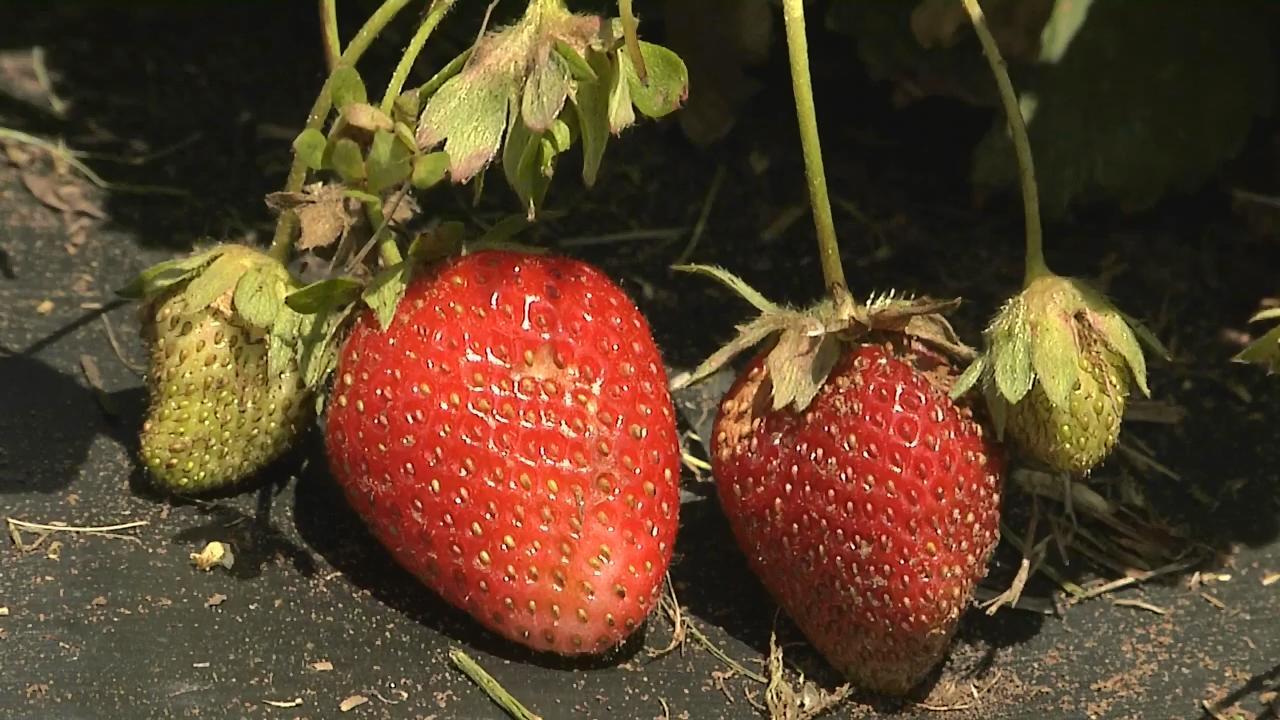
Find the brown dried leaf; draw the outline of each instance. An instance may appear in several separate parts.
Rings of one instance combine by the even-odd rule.
[[[369,700],[366,696],[355,694],[346,698],[340,702],[339,707],[340,711],[344,713],[369,702]]]

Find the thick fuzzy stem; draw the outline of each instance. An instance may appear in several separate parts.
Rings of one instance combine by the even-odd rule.
[[[826,183],[820,144],[810,75],[804,15],[803,0],[784,0],[783,9],[792,81],[806,172],[807,182],[817,236],[822,270],[828,290],[838,297],[847,295],[847,284],[842,265]]]
[[[426,41],[455,3],[455,0],[435,0],[430,6],[426,16],[411,40],[395,69],[381,103],[381,111],[390,114],[416,59],[420,54]]]
[[[338,66],[354,66],[378,35],[411,0],[385,0],[382,4],[366,22],[340,56]],[[287,211],[280,214],[270,250],[271,256],[282,263],[287,261],[292,248],[299,220],[294,212]],[[310,111],[305,128],[318,130],[322,128],[332,106],[331,87],[332,72],[318,95]],[[296,155],[284,186],[284,192],[299,192],[305,180],[307,167],[303,159]]]
[[[1042,244],[1042,229],[1032,153],[1024,119],[1021,113],[1017,96],[1008,74],[1007,67],[987,26],[983,12],[977,0],[962,0],[984,51],[985,56],[996,80],[1018,162],[1020,185],[1024,204],[1026,253],[1024,287],[1028,286],[1039,277],[1052,274],[1045,261]]]
[[[322,28],[322,39],[324,47],[326,66],[329,72],[332,72],[339,62],[341,51],[340,35],[338,29],[336,7],[336,0],[320,0],[320,13]]]
[[[632,0],[618,0],[618,6],[623,28],[624,38],[627,50],[639,78],[642,83],[647,81],[647,72],[641,51],[638,38],[638,22],[634,14],[632,6]]]

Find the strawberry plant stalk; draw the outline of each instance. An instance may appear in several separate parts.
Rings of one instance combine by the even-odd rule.
[[[1044,258],[1038,192],[1032,155],[1026,127],[1013,86],[995,40],[987,26],[983,12],[977,0],[962,0],[997,83],[999,92],[1014,146],[1019,169],[1019,178],[1024,205],[1026,250],[1024,288],[1038,278],[1051,274]]]
[[[320,0],[320,14],[322,25],[322,39],[324,47],[326,66],[330,73],[335,69],[339,61],[341,53],[341,46],[336,13],[336,0]]]
[[[413,65],[431,34],[454,4],[455,0],[434,0],[430,6],[425,18],[414,35],[397,65],[381,102],[381,111],[390,114]]]
[[[647,81],[647,73],[638,38],[638,23],[634,14],[631,0],[618,0],[619,13],[622,21],[625,44],[629,55],[635,67],[637,76],[643,84]]]
[[[826,286],[836,297],[847,296],[847,285],[842,265],[826,183],[817,124],[809,66],[803,0],[784,0],[783,9],[791,72],[808,187],[818,241],[821,264]]]
[[[380,33],[411,0],[385,0],[360,29],[339,58],[338,66],[353,66]],[[277,261],[286,262],[292,247],[298,224],[298,217],[292,210],[280,214],[269,253]],[[332,105],[331,88],[332,72],[319,92],[308,116],[305,128],[318,130],[322,127]],[[284,187],[284,192],[299,192],[305,180],[307,167],[305,161],[296,154]]]

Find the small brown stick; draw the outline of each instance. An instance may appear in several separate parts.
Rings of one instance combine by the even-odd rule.
[[[1037,546],[1035,541],[1039,512],[1038,499],[1033,495],[1032,511],[1024,541],[1021,546],[1023,553],[1018,570],[1010,586],[1005,591],[985,603],[985,611],[988,616],[992,616],[1004,605],[1015,606],[1019,600],[1029,576],[1033,557],[1039,556],[1044,546]]]
[[[135,363],[129,360],[122,351],[121,347],[106,313],[101,316],[106,332],[108,340],[118,360],[128,369],[140,377],[144,375],[147,366]]]
[[[537,715],[529,710],[488,673],[473,659],[462,650],[452,649],[449,654],[452,663],[482,689],[488,697],[514,720],[542,720],[541,716]]]
[[[723,163],[718,166],[708,190],[698,217],[686,246],[673,264],[678,265],[686,264],[693,255],[708,222],[710,214],[720,191],[726,173],[726,169]]]
[[[1114,606],[1132,607],[1149,611],[1162,616],[1166,615],[1170,612],[1166,609],[1147,602],[1135,599],[1116,599],[1111,602]]]

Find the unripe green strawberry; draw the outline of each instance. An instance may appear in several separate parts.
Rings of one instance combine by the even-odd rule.
[[[1083,475],[1109,455],[1118,440],[1129,387],[1129,372],[1122,357],[1104,347],[1078,357],[1078,380],[1063,406],[1052,403],[1040,383],[1036,383],[1022,401],[1009,409],[1006,428],[1007,435],[1023,453],[1038,460],[1055,471]]]
[[[1006,433],[1025,457],[1053,471],[1083,476],[1108,456],[1116,444],[1130,387],[1134,384],[1145,395],[1149,395],[1146,362],[1139,340],[1166,356],[1159,342],[1137,322],[1117,310],[1105,296],[1082,281],[1045,272],[1005,304],[985,332],[987,348],[959,379],[951,394],[957,398],[981,380],[997,433]]]
[[[281,455],[312,415],[310,397],[291,346],[270,334],[277,317],[296,326],[299,316],[282,305],[288,277],[282,265],[264,254],[244,246],[226,245],[197,256],[163,263],[145,271],[124,294],[145,298],[143,332],[151,350],[147,382],[150,406],[140,434],[141,456],[156,487],[170,493],[193,494],[226,489],[242,481]]]
[[[174,295],[158,305],[149,332],[151,340],[151,364],[147,382],[151,395],[150,409],[141,434],[142,456],[153,480],[163,489],[186,494],[221,489],[242,480],[278,457],[309,418],[310,403],[295,362],[280,374],[269,374],[266,336],[211,306],[185,315],[181,295]]]

